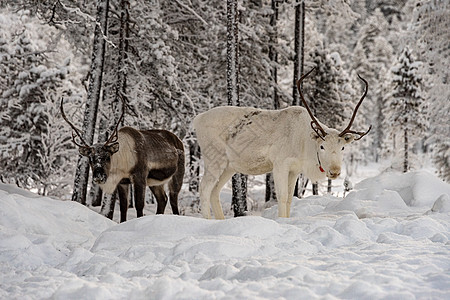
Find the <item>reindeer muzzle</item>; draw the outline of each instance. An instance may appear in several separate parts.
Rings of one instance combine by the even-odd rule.
[[[336,167],[335,168],[331,168],[327,173],[327,177],[332,180],[337,178],[339,177],[341,173],[341,169]]]
[[[107,177],[106,173],[104,172],[103,168],[97,168],[93,170],[93,182],[96,184],[102,184],[106,183]]]

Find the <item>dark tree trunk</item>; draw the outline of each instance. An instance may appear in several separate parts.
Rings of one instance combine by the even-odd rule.
[[[280,107],[279,98],[277,86],[277,73],[278,53],[276,48],[278,37],[277,27],[278,15],[278,6],[279,0],[272,0],[271,6],[272,6],[273,13],[270,18],[270,25],[272,32],[270,36],[269,54],[269,58],[272,64],[271,76],[273,81],[273,109],[279,109]]]
[[[113,91],[114,95],[109,100],[104,102],[109,104],[110,108],[113,112],[114,118],[107,118],[109,119],[107,134],[105,137],[105,141],[114,132],[116,124],[119,120],[122,110],[127,109],[121,105],[128,103],[126,94],[127,72],[126,62],[129,42],[129,13],[128,8],[129,0],[120,0],[120,15],[119,40],[117,62],[115,62],[117,78]],[[129,196],[129,206],[133,207],[134,194],[132,192]],[[102,203],[107,202],[108,196],[103,194]],[[114,210],[114,204],[111,204],[112,211],[106,214],[113,214]],[[115,196],[112,201],[115,202],[117,196],[115,191]],[[122,120],[122,126],[124,121]]]
[[[277,87],[277,72],[278,54],[276,48],[277,41],[278,35],[277,31],[278,9],[278,0],[272,0],[271,4],[273,13],[270,17],[270,22],[272,33],[270,37],[269,58],[272,63],[272,68],[271,72],[273,83],[273,109],[279,109],[280,105],[279,101],[279,97]],[[265,201],[268,202],[276,199],[273,177],[272,173],[268,173],[266,176],[266,192]]]
[[[299,96],[296,83],[297,81],[304,72],[304,39],[305,31],[304,33],[305,15],[305,5],[304,1],[297,0],[295,8],[295,21],[294,54],[293,95],[293,100],[292,105],[300,105]]]
[[[312,191],[313,195],[318,195],[318,183],[313,183],[312,186]]]
[[[237,0],[227,0],[227,85],[228,105],[232,105],[239,106],[239,67],[238,60],[239,62],[238,43],[238,21]],[[247,207],[246,195],[247,191],[247,176],[240,174],[235,174],[232,178],[232,205],[235,217],[246,215]]]
[[[189,168],[190,172],[189,191],[191,192],[198,193],[199,189],[199,183],[200,167],[198,163],[200,160],[200,149],[197,143],[193,140],[189,142]]]
[[[100,121],[99,128],[98,143],[105,142],[114,129],[114,127],[120,114],[118,102],[121,102],[121,97],[125,97],[126,93],[126,70],[125,61],[127,56],[129,27],[129,17],[127,5],[128,1],[126,0],[121,0],[120,13],[119,43],[117,61],[113,62],[116,67],[117,78],[114,89],[114,100],[110,99],[106,99],[106,92],[103,93],[102,101],[104,105],[109,104],[114,112],[115,118],[108,118],[102,114]],[[103,194],[99,186],[96,184],[93,188],[92,206],[100,206],[103,198]]]
[[[105,195],[104,200],[103,198],[100,214],[112,220],[113,219],[114,209],[117,198],[117,190],[111,195]]]
[[[293,86],[293,98],[292,105],[300,105],[299,96],[296,84],[301,75],[304,71],[304,39],[305,31],[304,33],[305,15],[305,5],[304,1],[297,0],[295,8],[295,28],[294,51],[294,63]],[[303,186],[303,180],[299,181],[297,178],[296,185],[294,191],[294,196],[301,197],[299,194],[299,186]],[[301,174],[301,180],[303,177]]]
[[[297,197],[301,198],[303,197],[306,191],[306,188],[308,184],[309,180],[310,179],[308,179],[302,175],[301,174],[298,182],[302,183],[300,187],[301,187],[299,191],[299,196]]]
[[[408,140],[408,132],[406,128],[404,131],[404,154],[403,171],[404,173],[408,172],[409,161],[408,160],[408,147],[409,149]]]
[[[88,91],[88,97],[84,116],[83,127],[83,140],[92,145],[94,136],[102,81],[105,52],[105,40],[103,34],[107,32],[107,24],[109,4],[109,0],[98,0],[96,22],[92,55],[91,68]],[[86,203],[86,197],[89,174],[89,165],[87,160],[80,156],[78,162],[74,182],[74,190],[71,199],[85,205]]]
[[[265,198],[265,202],[274,201],[276,201],[276,195],[274,182],[272,173],[268,173],[267,175],[266,173],[266,189]]]

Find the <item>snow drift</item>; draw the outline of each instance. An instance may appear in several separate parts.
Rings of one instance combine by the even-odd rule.
[[[404,299],[421,298],[448,299],[450,295],[450,187],[424,171],[405,174],[386,174],[364,180],[344,199],[331,196],[317,196],[293,200],[291,219],[277,219],[276,206],[265,210],[262,217],[244,217],[217,221],[185,216],[151,215],[119,224],[115,223],[76,203],[59,201],[35,196],[11,186],[0,185],[0,298],[7,299],[82,299],[272,299],[277,298],[296,299],[337,298]]]

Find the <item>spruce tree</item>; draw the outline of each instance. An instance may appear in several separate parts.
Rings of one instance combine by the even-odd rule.
[[[20,26],[17,30],[21,33],[11,35],[0,40],[0,58],[2,66],[1,84],[0,103],[1,110],[0,121],[0,145],[2,149],[0,156],[0,163],[3,181],[14,182],[22,187],[29,189],[36,188],[39,193],[47,194],[58,187],[58,179],[54,179],[58,169],[70,154],[65,153],[67,145],[61,138],[61,134],[65,135],[52,124],[56,118],[57,112],[53,109],[58,93],[67,82],[63,82],[68,74],[67,66],[69,59],[62,65],[58,66],[45,55],[46,50],[39,49],[32,40],[33,31]],[[54,183],[50,183],[50,179],[53,175]]]
[[[368,96],[364,106],[361,109],[361,113],[367,116],[369,123],[374,125],[373,132],[362,141],[355,146],[362,149],[366,156],[366,160],[378,160],[380,156],[380,151],[386,125],[384,121],[384,116],[382,112],[383,102],[385,92],[383,88],[383,84],[387,79],[388,71],[392,64],[393,54],[393,48],[387,39],[389,25],[381,11],[377,8],[373,13],[366,21],[357,34],[358,37],[353,54],[352,64],[357,73],[367,80],[369,84]]]
[[[418,72],[422,64],[415,59],[410,49],[406,46],[401,53],[396,64],[391,69],[393,76],[393,91],[388,103],[387,113],[392,135],[395,140],[397,136],[401,136],[403,159],[403,172],[407,172],[410,168],[411,164],[410,157],[411,149],[418,137],[422,135],[427,128],[427,108],[422,91],[422,78]]]
[[[408,28],[408,37],[415,52],[419,54],[424,63],[429,79],[426,84],[432,86],[427,92],[427,100],[429,103],[429,112],[433,117],[429,119],[430,125],[426,143],[432,150],[432,158],[440,177],[450,183],[450,124],[449,120],[450,102],[450,91],[449,87],[450,81],[449,73],[450,65],[450,48],[449,46],[450,34],[449,30],[450,26],[450,6],[447,0],[435,0],[433,1],[422,1],[413,6],[412,19]]]

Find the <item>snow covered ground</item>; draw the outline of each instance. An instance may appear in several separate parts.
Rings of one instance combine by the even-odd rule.
[[[406,174],[386,174],[367,179],[355,185],[355,190],[345,198],[330,196],[311,196],[301,200],[294,198],[291,219],[278,219],[276,206],[266,209],[261,216],[251,216],[219,221],[186,216],[150,215],[118,224],[77,203],[43,198],[8,185],[0,185],[0,299],[284,299],[450,299],[450,187],[427,172],[420,171]]]

